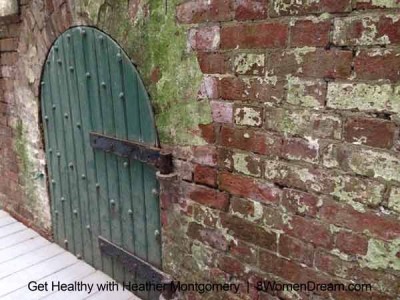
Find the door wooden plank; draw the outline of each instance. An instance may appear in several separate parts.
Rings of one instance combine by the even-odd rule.
[[[35,280],[39,280],[71,265],[77,262],[77,258],[68,252],[64,252],[41,263],[20,271],[11,275],[0,280],[0,298],[10,293],[27,285],[30,281]]]
[[[59,175],[60,180],[58,183],[54,177],[51,183],[55,186],[59,185],[60,197],[52,200],[61,202],[62,211],[58,213],[63,215],[64,229],[64,241],[61,241],[60,245],[72,252],[74,252],[74,232],[71,221],[72,217],[72,196],[70,193],[70,184],[69,171],[67,167],[66,144],[65,132],[63,119],[64,119],[63,107],[60,102],[65,102],[65,93],[61,93],[62,81],[59,76],[62,76],[62,71],[58,70],[62,67],[63,62],[59,54],[61,43],[57,40],[53,47],[50,63],[50,77],[53,117],[55,121],[55,134],[57,145],[56,154],[57,162],[54,161],[54,167]]]
[[[92,130],[98,132],[102,132],[102,127],[101,106],[99,96],[99,91],[96,54],[95,49],[95,42],[96,36],[94,30],[86,28],[86,38],[82,40],[82,45],[84,58],[85,76],[80,81],[85,83],[85,87],[87,90],[87,97],[88,101],[82,103],[82,111],[87,112],[87,117],[82,119],[82,125],[86,133],[84,137],[88,140],[85,142],[87,157],[88,178],[92,179],[89,183],[90,202],[91,212],[91,220],[90,231],[92,234],[92,242],[94,257],[94,266],[106,270],[111,270],[111,260],[106,257],[103,267],[103,260],[98,246],[97,239],[101,232],[101,227],[108,227],[108,223],[101,220],[100,213],[100,197],[104,192],[103,190],[106,185],[104,177],[98,175],[104,172],[105,164],[105,157],[104,153],[94,153],[90,145],[88,132]],[[77,51],[78,55],[81,52]]]
[[[66,164],[64,167],[67,171],[68,169],[70,200],[72,212],[71,218],[69,221],[73,229],[74,245],[74,253],[77,255],[83,255],[83,248],[82,225],[80,219],[80,181],[87,179],[81,175],[83,174],[78,174],[76,168],[70,168],[70,164],[76,164],[76,157],[77,157],[75,141],[73,132],[74,128],[71,105],[70,101],[77,101],[71,97],[74,97],[74,89],[71,84],[70,75],[70,71],[67,59],[67,52],[68,45],[67,37],[64,35],[59,38],[60,50],[59,49],[60,58],[62,62],[58,71],[58,76],[60,83],[60,87],[63,87],[63,91],[61,94],[60,104],[62,108],[63,118],[63,124],[65,132],[65,138],[66,148],[64,149],[66,158]]]
[[[64,251],[62,248],[55,244],[51,244],[41,248],[37,249],[15,258],[6,262],[0,263],[0,280],[5,277],[31,266],[37,264],[50,258],[58,255]]]
[[[87,276],[96,272],[94,268],[83,262],[78,262],[68,267],[46,277],[38,281],[38,284],[48,282],[48,283],[55,282],[61,282],[67,284],[72,283],[75,281],[79,281],[83,278]],[[26,299],[33,300],[41,299],[47,297],[51,298],[52,295],[56,293],[50,289],[47,291],[30,291],[27,286],[25,286],[13,292],[2,298],[2,300]]]
[[[30,239],[12,246],[5,249],[0,250],[0,264],[15,258],[26,253],[30,252],[50,244],[50,242],[43,238],[39,236],[32,239]]]
[[[81,256],[88,262],[92,262],[92,237],[90,233],[86,228],[90,225],[90,213],[88,187],[89,182],[94,179],[88,176],[86,164],[85,142],[84,135],[86,135],[82,127],[82,112],[85,118],[88,113],[87,111],[81,112],[80,103],[88,101],[85,90],[81,94],[78,83],[78,72],[85,72],[77,68],[83,65],[83,60],[76,57],[75,48],[74,44],[86,38],[86,30],[84,36],[79,29],[73,29],[69,31],[66,41],[64,41],[66,62],[70,72],[68,78],[70,93],[70,106],[72,130],[75,149],[75,155],[73,163],[70,167],[76,169],[78,177],[78,198],[76,201],[76,214],[75,212],[76,221],[80,223],[80,228],[82,236],[82,241],[86,244],[82,246]]]
[[[51,57],[46,61],[43,77],[41,94],[42,116],[45,129],[46,156],[47,160],[50,191],[52,201],[51,202],[52,210],[51,208],[52,220],[53,220],[52,225],[54,237],[58,244],[62,244],[65,239],[65,230],[64,226],[65,222],[65,216],[62,201],[61,203],[62,191],[61,175],[57,168],[57,160],[56,153],[59,148],[56,133],[56,116],[52,106],[53,91],[52,90],[52,83],[50,79],[50,69],[49,65],[51,62]],[[52,184],[53,178],[56,183],[58,182],[58,184]]]
[[[6,249],[13,246],[28,240],[39,236],[37,233],[30,229],[25,229],[25,230],[0,238],[0,250]]]
[[[16,220],[11,217],[7,216],[3,218],[0,218],[0,228],[4,226],[6,226],[16,222]]]
[[[111,98],[109,86],[107,86],[107,81],[109,74],[107,66],[108,64],[106,58],[107,58],[106,43],[104,36],[101,34],[96,34],[95,45],[94,43],[95,48],[97,75],[99,86],[99,97],[100,119],[98,122],[102,127],[102,132],[105,133],[110,132],[110,127],[112,127],[113,118],[108,114],[113,110],[110,110],[110,103],[108,103]],[[115,199],[112,198],[113,192],[110,192],[108,176],[108,171],[113,168],[113,160],[115,163],[115,157],[102,153],[99,157],[99,166],[98,171],[100,187],[100,199],[99,203],[101,224],[101,235],[106,236],[110,239],[112,239],[111,228],[111,220],[112,216],[110,208],[110,202]],[[103,256],[103,260],[107,265],[104,267],[104,271],[113,277],[113,265],[112,260]]]

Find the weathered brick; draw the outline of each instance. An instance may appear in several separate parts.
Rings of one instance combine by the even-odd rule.
[[[241,21],[248,20],[252,20],[265,19],[267,16],[267,0],[235,0],[235,5],[234,3],[235,11],[235,19]]]
[[[262,177],[261,164],[261,159],[258,157],[252,154],[239,152],[227,151],[225,149],[222,151],[220,151],[221,157],[219,158],[223,167],[227,168],[227,169],[247,175],[255,177]]]
[[[190,238],[198,240],[216,249],[224,251],[228,249],[228,243],[226,239],[223,235],[223,234],[219,232],[214,228],[207,228],[197,223],[193,222],[191,222],[188,227],[187,232],[187,234]]]
[[[329,35],[331,24],[330,20],[325,21],[311,20],[299,20],[294,23],[294,25],[290,28],[291,32],[291,47],[309,47],[313,46],[318,47],[326,47],[329,43]]]
[[[282,203],[285,208],[290,212],[294,214],[307,215],[307,216],[316,217],[319,206],[323,204],[319,202],[317,197],[311,194],[291,189],[284,189],[282,199]]]
[[[288,76],[287,89],[287,96],[286,101],[291,104],[300,106],[313,108],[318,109],[324,107],[325,103],[326,96],[327,86],[326,82],[319,80],[307,80],[300,78],[296,77]]]
[[[245,126],[250,126],[259,127],[262,125],[263,119],[263,109],[259,107],[252,106],[236,105],[234,109],[234,118],[235,124]]]
[[[216,138],[216,132],[214,124],[210,123],[212,124],[199,124],[199,128],[201,132],[201,136],[207,143],[211,144],[215,142]]]
[[[254,223],[262,225],[264,220],[264,213],[265,207],[261,204],[259,202],[241,198],[233,197],[231,200],[230,213],[234,215],[238,216]]]
[[[375,147],[384,148],[390,148],[393,146],[396,130],[396,126],[393,122],[382,120],[378,120],[373,118],[353,117],[347,120],[344,127],[344,137],[346,141],[357,144],[363,144]]]
[[[204,100],[216,99],[219,97],[218,92],[218,79],[212,76],[204,76],[200,86],[200,88],[198,92],[198,100]]]
[[[4,52],[6,53],[1,53],[0,60],[0,65],[13,65],[17,62],[18,58],[18,53],[16,52]]]
[[[311,243],[317,246],[323,247],[326,249],[331,249],[333,246],[333,237],[329,230],[328,226],[315,220],[302,217],[297,215],[289,218],[286,225],[284,229],[285,232],[292,236],[303,240]]]
[[[209,166],[196,165],[194,169],[194,180],[196,183],[208,185],[214,187],[216,186],[217,182],[217,172],[215,168],[207,167]]]
[[[243,78],[245,79],[234,77],[225,77],[219,80],[219,94],[222,99],[229,100],[236,100],[249,101],[249,100],[261,102],[279,103],[283,97],[284,91],[284,85],[282,81],[279,81],[275,84],[263,79],[257,78]]]
[[[400,20],[398,20],[397,15],[383,14],[377,14],[375,15],[365,15],[340,18],[335,19],[333,37],[333,43],[340,46],[359,45],[377,45],[398,44],[400,41]]]
[[[354,68],[356,75],[357,79],[368,80],[376,80],[387,79],[391,81],[396,82],[400,81],[400,60],[399,58],[400,54],[399,50],[378,50],[362,50],[358,52],[355,58],[354,64]]]
[[[226,229],[234,237],[242,241],[247,242],[251,244],[257,245],[265,249],[276,250],[277,244],[277,236],[275,232],[269,231],[243,219],[236,216],[232,216],[227,214],[221,214],[221,226]]]
[[[378,237],[389,240],[395,239],[400,237],[400,225],[397,219],[391,216],[381,216],[375,213],[375,211],[367,210],[364,212],[359,212],[349,205],[345,204],[340,204],[333,201],[329,202],[325,200],[323,205],[320,209],[319,215],[324,222],[328,222],[337,226],[344,227],[359,233],[367,232]]]
[[[288,38],[288,25],[281,23],[264,23],[260,24],[239,24],[227,26],[223,26],[221,30],[221,48],[226,49],[232,49],[239,48],[243,49],[260,48],[282,48],[286,46]]]
[[[284,279],[290,282],[299,283],[307,282],[311,280],[317,283],[323,283],[330,282],[329,277],[309,267],[304,267],[294,262],[277,256],[267,251],[260,251],[260,269],[267,273],[271,273]]]
[[[190,1],[187,1],[177,6],[176,11],[177,20],[182,23],[198,23],[212,21],[227,21],[233,19],[233,7],[232,0],[194,0]]]
[[[309,162],[313,163],[317,163],[319,159],[319,145],[317,141],[309,141],[299,138],[284,138],[283,143],[282,152],[281,156],[287,159],[292,160],[300,160]]]
[[[297,165],[280,161],[267,160],[264,167],[265,173],[265,178],[270,181],[286,186],[303,190],[321,193],[334,196],[342,201],[347,202],[357,201],[371,205],[378,205],[382,200],[385,187],[384,185],[374,181],[365,179],[360,179],[354,176],[344,175],[340,173],[319,168],[313,168],[306,166]]]
[[[192,50],[215,50],[219,48],[220,42],[220,30],[219,26],[209,26],[207,27],[193,28],[189,30],[189,45]]]
[[[356,0],[355,7],[357,9],[365,9],[384,8],[400,8],[400,2],[399,2],[396,0],[385,0],[381,1],[371,0]]]
[[[388,202],[388,207],[393,210],[400,213],[400,188],[396,187],[393,187],[390,194]]]
[[[381,150],[368,148],[357,146],[348,146],[344,144],[342,145],[331,145],[326,148],[326,152],[324,154],[324,165],[331,167],[339,167],[346,171],[351,171],[357,174],[377,178],[381,178],[388,181],[394,180],[400,182],[400,174],[396,171],[400,166],[400,155],[395,153],[386,152]]]
[[[198,60],[201,71],[206,74],[223,74],[227,72],[228,72],[230,64],[229,63],[230,56],[228,54],[221,52],[208,52],[198,51],[197,56]]]
[[[234,56],[232,64],[235,74],[244,75],[263,75],[265,71],[265,55],[257,53],[239,53]]]
[[[343,109],[347,110],[358,109],[362,111],[383,111],[400,113],[400,86],[395,86],[387,84],[348,83],[340,83],[332,82],[328,84],[327,101],[327,107],[335,109]]]
[[[274,17],[280,16],[293,15],[301,15],[319,13],[323,13],[327,12],[332,13],[348,12],[351,11],[351,0],[328,0],[312,1],[302,0],[298,1],[274,0],[270,1],[272,7],[270,15]]]
[[[233,103],[228,102],[224,101],[212,101],[210,102],[212,113],[212,117],[214,122],[221,123],[232,123],[233,121]]]
[[[243,129],[239,129],[227,127],[222,127],[221,132],[220,141],[220,145],[239,149],[267,155],[277,155],[280,153],[282,145],[282,139],[278,136],[267,133],[262,132]]]
[[[220,269],[228,274],[231,274],[239,278],[244,276],[246,272],[246,269],[244,265],[238,260],[228,256],[222,256],[217,260],[217,265]]]
[[[7,38],[3,39],[0,39],[0,51],[5,52],[12,51],[16,51],[18,46],[18,38]]]
[[[282,51],[275,51],[270,54],[267,66],[268,73],[280,76],[301,76],[321,78],[350,78],[353,56],[351,51],[334,49],[328,50],[310,47],[304,47],[302,48],[293,49]]]
[[[193,155],[191,159],[194,162],[198,164],[212,166],[216,166],[217,162],[217,157],[216,150],[214,146],[204,145],[206,146],[197,146],[193,147]]]
[[[364,236],[344,231],[340,231],[336,236],[336,247],[341,251],[348,254],[354,254],[363,255],[367,254],[368,246],[368,241]]]
[[[314,112],[307,110],[291,110],[283,108],[266,108],[265,115],[265,128],[271,130],[282,132],[286,134],[323,138],[341,139],[342,123],[340,118],[334,115],[323,114]]]
[[[268,203],[278,203],[282,192],[277,188],[270,184],[250,178],[239,175],[224,172],[219,175],[219,186],[222,190],[226,191],[231,194],[241,197],[247,198],[258,201]]]
[[[183,187],[188,197],[194,201],[212,208],[223,210],[227,209],[229,205],[229,197],[226,193],[202,186],[195,185],[189,184],[185,184]]]
[[[257,261],[257,252],[258,254],[257,248],[253,246],[242,241],[238,241],[236,242],[232,241],[229,245],[229,250],[231,255],[234,256],[242,261],[246,263],[255,265]]]
[[[314,249],[313,245],[291,237],[287,235],[283,234],[284,235],[280,235],[279,242],[279,253],[283,256],[305,264],[312,267],[313,263]]]

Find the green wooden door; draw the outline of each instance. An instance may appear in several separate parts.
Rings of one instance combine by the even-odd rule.
[[[94,266],[104,271],[120,281],[141,281],[140,274],[131,274],[115,259],[101,254],[97,237],[101,236],[156,267],[161,269],[160,216],[156,170],[148,164],[117,156],[113,154],[93,149],[90,144],[90,133],[93,132],[126,140],[135,141],[154,147],[158,147],[158,139],[149,98],[137,71],[127,56],[114,40],[99,30],[89,27],[76,27],[68,30],[57,39],[50,51],[43,69],[41,92],[41,103],[51,198],[54,237],[57,243]]]

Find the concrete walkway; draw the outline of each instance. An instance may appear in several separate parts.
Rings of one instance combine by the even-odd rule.
[[[128,291],[123,291],[121,286],[119,286],[119,291],[109,292],[99,291],[96,285],[112,281],[110,277],[101,272],[96,270],[59,246],[45,239],[32,230],[17,221],[4,211],[0,210],[0,299],[3,300],[63,299],[74,300],[86,299],[95,300],[102,299],[141,300]],[[52,282],[68,284],[75,283],[80,291],[52,291]],[[40,287],[44,289],[44,285],[38,286],[39,283],[48,284],[47,290],[37,291],[29,291],[28,284],[33,281],[37,283],[31,284],[31,288]],[[92,293],[88,293],[88,286],[93,286]],[[82,289],[86,286],[86,290]]]

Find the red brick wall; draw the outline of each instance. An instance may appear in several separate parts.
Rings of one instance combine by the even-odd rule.
[[[400,5],[382,1],[381,5],[349,0],[332,1],[230,0],[191,0],[178,5],[176,11],[177,21],[189,26],[188,43],[197,56],[202,72],[206,73],[214,123],[200,126],[208,145],[197,147],[175,147],[176,167],[181,180],[166,186],[163,201],[165,267],[171,273],[182,279],[242,282],[255,282],[261,278],[286,283],[303,283],[310,280],[318,282],[371,283],[374,289],[367,293],[332,292],[298,293],[263,293],[242,291],[241,295],[219,295],[225,299],[329,299],[395,299],[400,293],[400,155],[399,151],[400,75]],[[193,299],[205,299],[205,296],[193,295]]]
[[[42,67],[48,51],[56,37],[68,28],[72,23],[72,18],[67,2],[58,0],[37,1],[21,0],[19,15],[9,16],[0,18],[0,66],[1,70],[0,83],[1,96],[0,101],[0,204],[15,217],[46,236],[51,237],[51,227],[49,215],[49,202],[47,191],[43,146],[39,118],[39,85]]]

